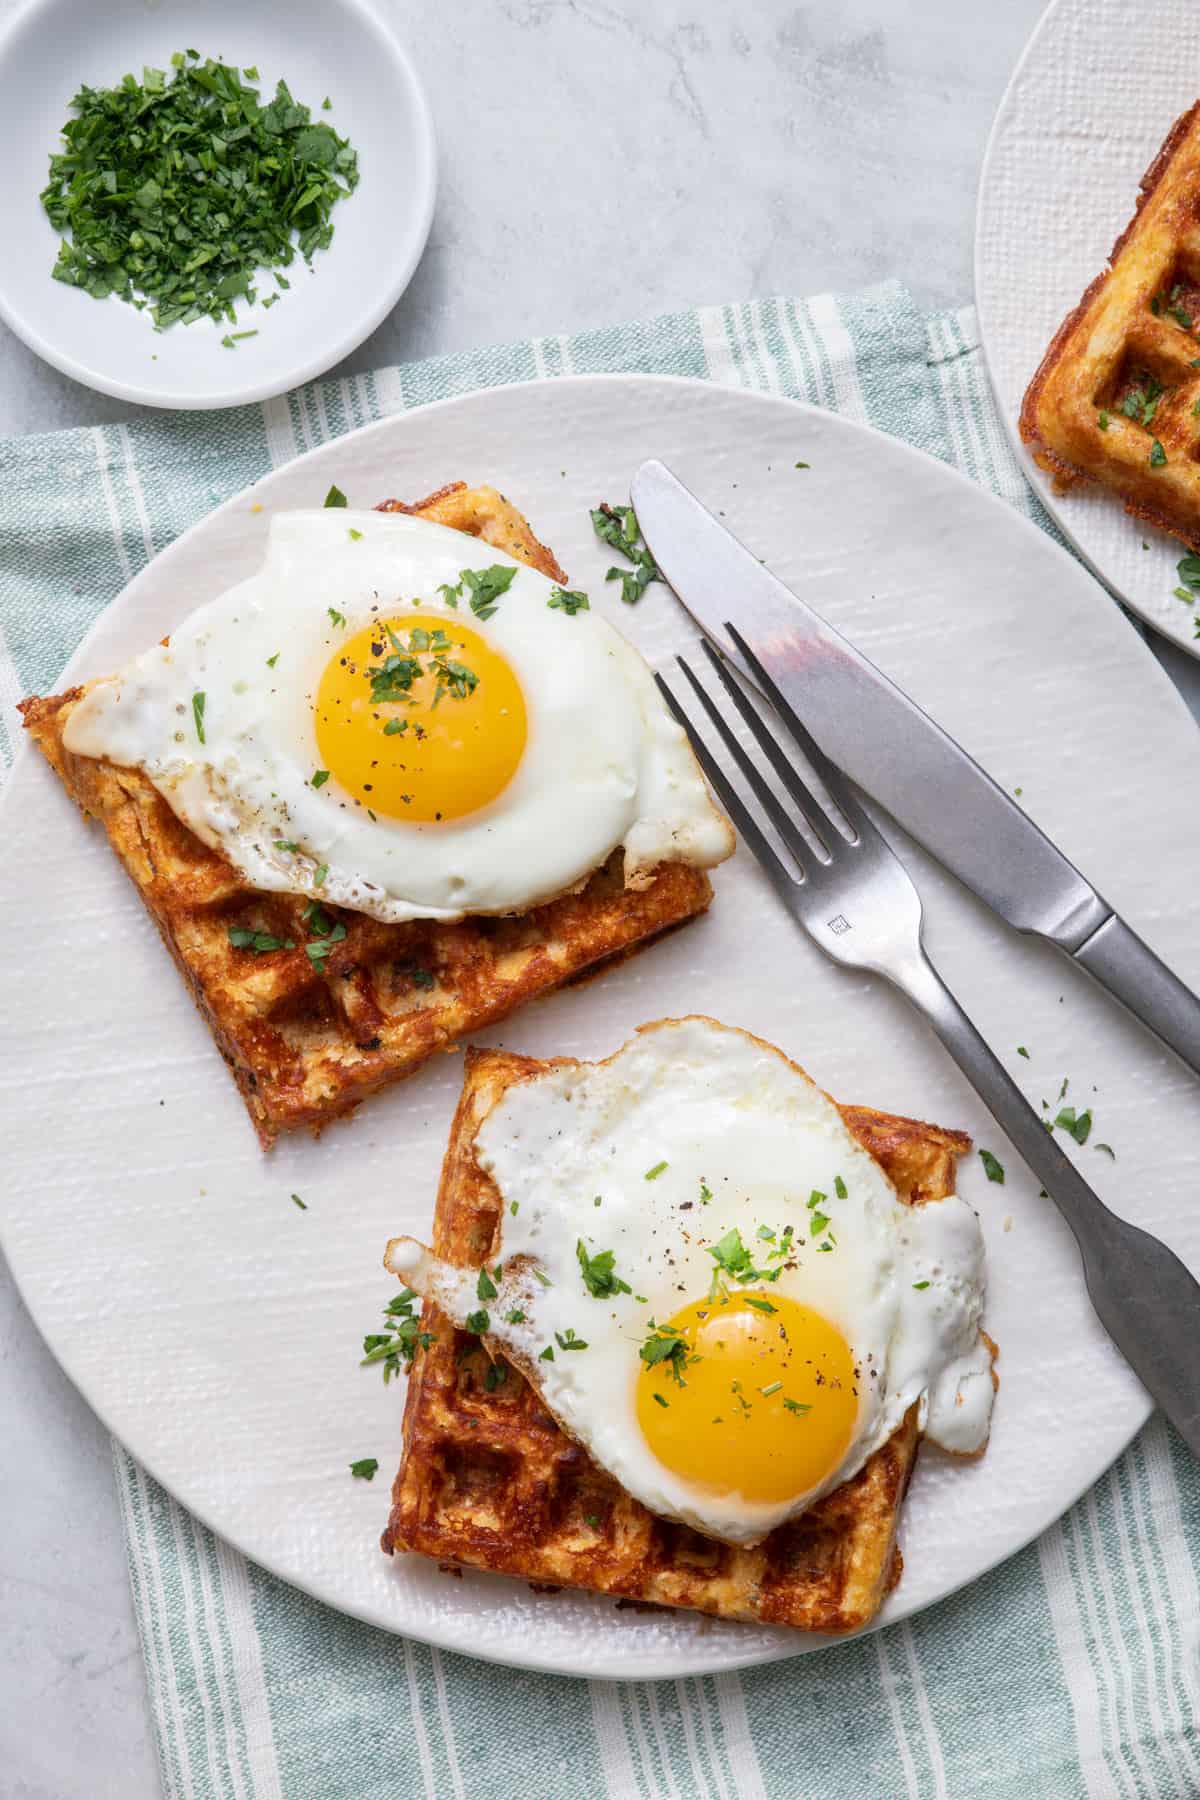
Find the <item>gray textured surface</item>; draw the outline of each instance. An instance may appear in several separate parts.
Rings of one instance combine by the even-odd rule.
[[[441,199],[426,260],[398,309],[348,363],[354,368],[741,295],[851,287],[895,273],[929,304],[959,303],[969,295],[975,182],[989,121],[1041,0],[857,0],[838,8],[765,0],[732,14],[719,0],[670,0],[651,9],[626,0],[460,0],[456,7],[413,0],[400,25],[433,101],[441,152]],[[159,1792],[105,1434],[51,1360],[9,1283],[0,1294],[0,1434],[7,1478],[0,1530],[0,1789],[14,1800],[142,1800]],[[0,436],[128,417],[135,411],[59,377],[0,327]]]

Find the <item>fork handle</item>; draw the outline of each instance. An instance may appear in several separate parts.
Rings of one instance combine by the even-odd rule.
[[[922,1013],[1016,1149],[1059,1208],[1077,1240],[1091,1303],[1106,1331],[1194,1455],[1200,1456],[1200,1285],[1177,1255],[1153,1235],[1115,1216],[1088,1185],[968,1017],[922,950],[905,968],[886,972]]]

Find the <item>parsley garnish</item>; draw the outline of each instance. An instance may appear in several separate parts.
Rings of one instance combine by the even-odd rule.
[[[1030,1054],[1027,1048],[1023,1045],[1017,1047],[1017,1054],[1026,1059],[1029,1059]]]
[[[1153,441],[1149,457],[1149,466],[1153,468],[1164,466],[1168,459],[1160,441],[1156,437]]]
[[[1094,1150],[1105,1153],[1115,1162],[1115,1152],[1110,1144],[1104,1142],[1097,1142],[1094,1146]]]
[[[497,609],[496,601],[509,589],[517,572],[516,568],[503,565],[492,565],[482,570],[462,569],[458,585],[441,584],[437,590],[447,605],[455,609],[465,593],[469,595],[469,602],[472,613],[483,622],[489,619]]]
[[[322,863],[317,868],[314,873],[313,880],[313,885],[318,888],[323,886],[328,875],[329,869],[328,864]]]
[[[592,1296],[598,1299],[609,1298],[621,1293],[631,1293],[630,1285],[613,1274],[614,1252],[610,1249],[590,1257],[582,1240],[578,1239],[576,1252],[584,1284]]]
[[[551,1362],[555,1361],[553,1347],[548,1344],[540,1354],[538,1360]]]
[[[301,1210],[307,1210],[307,1203],[296,1193],[292,1193],[290,1197],[293,1203]]]
[[[284,949],[290,950],[295,948],[294,940],[280,938],[267,932],[241,927],[227,927],[227,935],[230,945],[236,949],[249,949],[259,955]]]
[[[628,571],[613,567],[607,571],[606,580],[617,580],[621,583],[622,599],[627,605],[637,603],[650,583],[661,578],[656,562],[641,538],[634,509],[629,506],[612,506],[603,502],[598,508],[592,509],[590,516],[596,535],[604,542],[628,558],[634,566]]]
[[[267,666],[273,669],[277,664],[279,653],[277,652],[266,660]]]
[[[296,853],[300,850],[300,846],[297,842],[289,840],[274,840],[274,847],[278,850],[290,853]]]
[[[650,1321],[650,1334],[639,1350],[640,1358],[647,1368],[665,1365],[677,1385],[684,1386],[683,1371],[693,1359],[689,1353],[686,1338],[674,1328],[669,1326],[656,1326]]]
[[[479,1271],[476,1288],[477,1298],[481,1301],[488,1301],[496,1298],[498,1291],[496,1283],[488,1273],[486,1266],[482,1266]]]
[[[929,1279],[926,1279],[912,1283],[914,1290],[921,1291],[927,1289],[930,1285]]]
[[[1100,410],[1097,419],[1098,428],[1102,431],[1107,431],[1109,427],[1109,413],[1105,410]]]
[[[812,1410],[811,1404],[798,1402],[785,1396],[782,1403],[785,1409],[796,1415],[804,1415]]]
[[[304,946],[314,968],[320,972],[323,968],[325,959],[334,945],[344,940],[347,934],[345,925],[340,921],[333,921],[315,899],[307,905],[302,916],[313,940]]]
[[[206,697],[204,691],[197,691],[192,694],[192,706],[195,729],[198,741],[203,746],[206,742],[204,720]]]
[[[735,1226],[717,1244],[707,1249],[717,1266],[713,1279],[714,1292],[719,1285],[721,1272],[744,1285],[754,1281],[776,1281],[781,1273],[781,1265],[773,1269],[756,1268],[750,1252],[743,1241],[739,1230]],[[773,1258],[779,1256],[779,1251],[771,1253]]]
[[[590,604],[587,594],[581,591],[565,590],[555,585],[551,591],[547,604],[550,609],[562,610],[571,617],[583,610],[590,610]]]
[[[360,541],[363,536],[362,531],[355,528],[348,528],[348,537],[353,541]]]
[[[1200,555],[1188,553],[1177,563],[1177,575],[1184,588],[1191,590],[1189,598],[1200,596]],[[1180,589],[1175,589],[1176,595],[1180,594]]]
[[[701,1204],[709,1204],[713,1199],[712,1193],[706,1183],[702,1180],[700,1186],[700,1194],[699,1196]]]
[[[555,1340],[561,1351],[582,1351],[589,1347],[587,1342],[577,1337],[574,1329],[568,1328],[564,1333],[554,1332]]]
[[[433,1341],[433,1334],[421,1331],[414,1307],[417,1297],[411,1290],[403,1289],[384,1309],[386,1328],[384,1332],[368,1334],[363,1339],[364,1354],[360,1367],[382,1361],[385,1384],[403,1368],[409,1368],[418,1347],[425,1348]]]
[[[980,1149],[979,1154],[988,1179],[992,1182],[1004,1185],[1005,1175],[1003,1167],[993,1153],[986,1149]]]
[[[747,1294],[745,1298],[746,1303],[756,1310],[768,1314],[773,1314],[778,1310],[773,1302],[764,1296]]]
[[[323,502],[323,508],[346,508],[348,504],[347,498],[343,491],[334,483],[329,489]]]
[[[352,1476],[360,1479],[371,1480],[379,1469],[378,1459],[372,1457],[357,1460],[349,1465]]]
[[[669,1409],[669,1403],[661,1393],[655,1391],[652,1396],[656,1403],[665,1409]]]
[[[652,1181],[658,1178],[669,1166],[668,1162],[664,1160],[656,1164],[645,1173],[644,1179],[648,1181]]]
[[[1090,1108],[1078,1114],[1072,1106],[1061,1108],[1053,1123],[1064,1130],[1081,1146],[1086,1144],[1092,1128],[1092,1116]]]
[[[357,154],[327,123],[312,123],[308,107],[298,104],[282,81],[268,104],[235,68],[189,51],[171,56],[172,74],[148,67],[108,88],[80,87],[63,130],[64,148],[52,154],[42,204],[61,241],[52,276],[99,299],[112,295],[148,311],[157,329],[202,318],[236,323],[235,300],[255,301],[254,273],[292,264],[297,247],[306,260],[332,240],[331,209],[358,183]]]
[[[512,1308],[505,1315],[505,1321],[511,1324],[519,1324],[526,1321],[526,1315],[523,1310],[516,1308]]]
[[[837,1197],[843,1199],[847,1198],[848,1192],[846,1185],[842,1177],[840,1175],[835,1176],[834,1187]]]
[[[319,769],[313,772],[311,779],[311,785],[314,789],[318,789],[324,785],[329,779],[329,770]]]
[[[490,1316],[486,1309],[481,1308],[467,1315],[464,1322],[466,1330],[478,1334],[486,1333],[490,1327]]]
[[[327,612],[332,624],[336,628],[345,627],[346,623],[346,616],[332,606],[327,608]]]

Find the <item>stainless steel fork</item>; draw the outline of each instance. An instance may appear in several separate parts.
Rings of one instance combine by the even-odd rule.
[[[789,870],[664,678],[655,678],[711,783],[787,909],[818,946],[837,963],[882,974],[917,1007],[1064,1216],[1078,1243],[1091,1302],[1106,1331],[1193,1452],[1200,1457],[1200,1286],[1181,1260],[1159,1239],[1114,1215],[1089,1187],[936,972],[922,945],[922,904],[912,880],[839,771],[830,763],[732,624],[726,629],[763,692],[845,822],[849,837],[791,760],[759,709],[708,642],[702,645],[714,673],[820,850],[819,854],[736,735],[712,693],[682,657],[678,665],[726,751],[794,861],[796,874]]]

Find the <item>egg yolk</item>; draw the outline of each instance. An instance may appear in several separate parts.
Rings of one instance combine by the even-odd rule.
[[[379,621],[345,639],[329,662],[318,685],[315,703],[316,738],[322,765],[359,804],[376,814],[420,823],[462,818],[490,804],[510,782],[520,762],[526,742],[527,720],[523,695],[511,666],[476,629],[438,616],[412,613]]]
[[[637,1378],[637,1417],[645,1440],[659,1461],[686,1481],[725,1492],[733,1490],[752,1502],[778,1502],[813,1490],[836,1468],[849,1446],[858,1410],[857,1377],[850,1349],[838,1329],[819,1313],[789,1298],[758,1290],[690,1303],[658,1328],[657,1336],[674,1334],[685,1349],[642,1368]]]

